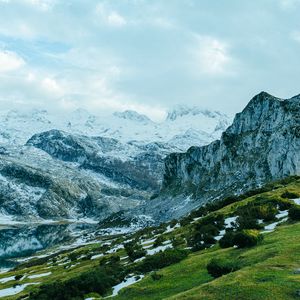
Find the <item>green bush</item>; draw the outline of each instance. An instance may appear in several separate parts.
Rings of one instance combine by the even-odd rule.
[[[163,275],[156,273],[158,272],[155,272],[151,273],[151,278],[155,281],[156,281],[160,280],[163,276]]]
[[[18,274],[20,275],[16,275],[15,278],[16,281],[20,280],[23,276],[24,275]]]
[[[249,214],[243,214],[238,217],[236,222],[239,230],[248,229],[261,229],[261,226],[262,225],[258,224],[258,220],[251,215]]]
[[[145,256],[147,252],[143,249],[141,245],[133,241],[134,242],[131,242],[124,244],[125,251],[126,251],[128,256],[131,261],[133,261],[140,258]]]
[[[195,230],[201,230],[202,227],[206,225],[212,225],[216,227],[221,230],[223,228],[224,224],[224,216],[220,214],[211,214],[209,215],[204,217],[199,220],[194,224]]]
[[[224,259],[216,259],[214,258],[208,263],[207,268],[208,273],[215,278],[222,276],[235,271],[239,269],[240,267],[239,263],[232,261]]]
[[[219,234],[219,230],[216,226],[211,224],[206,225],[199,226],[198,224],[187,240],[188,242],[188,246],[192,248],[193,251],[198,251],[207,248],[216,243],[216,241],[214,237],[218,235]]]
[[[146,256],[146,258],[136,266],[136,270],[144,273],[160,269],[165,267],[176,263],[182,260],[187,257],[188,253],[188,252],[184,250],[174,249],[168,249],[163,252],[160,252],[155,254],[151,256]]]
[[[173,248],[177,248],[177,247],[185,244],[185,242],[184,238],[183,238],[179,236],[174,236],[176,237],[172,237],[171,240]]]
[[[84,295],[91,293],[97,293],[103,296],[111,289],[111,287],[119,283],[124,280],[126,274],[123,268],[119,264],[109,265],[96,268],[94,268],[88,272],[84,273],[77,277],[64,281],[56,281],[52,283],[42,285],[38,290],[30,293],[29,298],[31,300],[67,300],[84,299]]]
[[[299,221],[300,219],[300,207],[294,206],[292,206],[289,210],[288,214],[290,219],[294,221]]]
[[[228,248],[234,246],[234,241],[235,233],[232,231],[227,231],[223,237],[219,240],[219,244],[221,248]]]
[[[295,199],[300,198],[300,194],[298,193],[287,191],[285,191],[281,196],[282,198],[291,199]]]
[[[260,242],[262,241],[263,237],[257,230],[243,230],[238,232],[237,232],[234,234],[233,243],[239,248],[251,247],[256,245]]]
[[[154,247],[157,247],[162,245],[165,240],[166,240],[164,236],[161,235],[157,237],[153,244]]]

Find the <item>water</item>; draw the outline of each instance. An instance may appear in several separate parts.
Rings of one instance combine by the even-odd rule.
[[[15,227],[8,228],[0,230],[0,269],[14,267],[17,263],[14,258],[26,257],[34,254],[39,251],[55,246],[72,243],[78,238],[86,236],[95,230],[97,225],[93,224],[44,224],[42,225],[22,225]]]

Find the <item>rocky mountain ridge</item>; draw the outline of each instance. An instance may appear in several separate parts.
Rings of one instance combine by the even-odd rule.
[[[116,113],[103,119],[91,114],[85,110],[79,109],[70,115],[66,114],[64,117],[54,116],[44,110],[36,110],[24,112],[12,111],[1,116],[2,126],[0,132],[0,222],[9,223],[26,220],[37,221],[45,219],[56,220],[65,219],[98,221],[114,213],[134,208],[150,198],[153,193],[157,193],[161,186],[164,170],[164,157],[175,151],[181,151],[194,142],[207,144],[213,137],[209,130],[217,125],[220,119],[200,116],[204,118],[196,128],[200,128],[210,118],[210,127],[204,127],[204,131],[191,129],[192,124],[200,117],[196,116],[189,124],[178,119],[170,131],[166,121],[161,124],[155,123],[145,116],[133,111],[126,111],[122,113]],[[173,137],[174,132],[175,137],[168,142],[169,137]],[[199,141],[199,135],[204,137]]]
[[[221,139],[202,147],[191,147],[186,153],[172,153],[165,158],[165,170],[162,193],[149,207],[144,207],[144,212],[152,213],[158,218],[166,219],[179,216],[200,205],[209,201],[215,201],[220,197],[234,193],[238,194],[258,187],[268,182],[292,175],[300,175],[300,96],[285,100],[274,97],[263,92],[253,98],[242,112],[237,114],[232,124],[222,135]]]

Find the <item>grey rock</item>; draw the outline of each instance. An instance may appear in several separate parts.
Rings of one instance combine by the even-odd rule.
[[[164,220],[182,216],[191,210],[209,201],[215,201],[224,196],[234,194],[239,194],[258,187],[266,183],[292,175],[300,175],[300,96],[285,100],[274,97],[263,92],[253,98],[242,112],[236,115],[232,125],[223,133],[221,139],[202,147],[192,147],[185,153],[172,153],[165,158],[165,171],[162,190],[159,197],[152,200],[151,204],[140,209],[143,213],[152,215],[157,219]]]

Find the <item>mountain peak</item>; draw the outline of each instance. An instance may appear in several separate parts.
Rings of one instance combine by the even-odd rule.
[[[196,106],[187,106],[182,105],[175,107],[173,110],[169,111],[167,116],[167,120],[171,121],[175,121],[175,120],[185,116],[191,116],[202,115],[209,118],[216,118],[221,116],[225,116],[221,113],[216,111],[212,111],[207,109],[200,108]]]
[[[125,110],[127,111],[119,112],[115,112],[114,115],[115,116],[119,118],[133,121],[147,123],[152,121],[147,117],[147,116],[143,114],[139,114],[138,112],[131,110]]]

